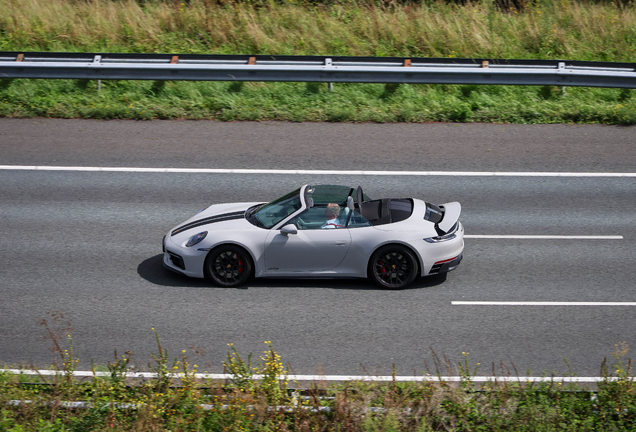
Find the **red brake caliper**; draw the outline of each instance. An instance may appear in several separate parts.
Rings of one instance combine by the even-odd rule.
[[[386,272],[386,268],[384,266],[384,262],[380,260],[379,262],[378,262],[380,266],[382,266],[380,270],[381,273],[385,273]]]

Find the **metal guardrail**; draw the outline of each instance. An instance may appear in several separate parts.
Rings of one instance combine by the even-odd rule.
[[[585,61],[425,58],[308,56],[130,54],[11,52],[0,52],[0,78],[135,80],[260,81],[351,83],[469,84],[480,85],[539,85],[636,88],[636,63],[589,62]]]

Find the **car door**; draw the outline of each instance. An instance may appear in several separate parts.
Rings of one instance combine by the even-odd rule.
[[[351,238],[348,229],[318,229],[316,230],[298,230],[297,234],[284,235],[277,230],[272,230],[268,235],[265,248],[265,267],[267,273],[276,273],[282,275],[288,273],[308,273],[326,271],[333,269],[341,263],[345,257],[351,244]]]
[[[344,228],[344,224],[334,229],[321,229],[325,221],[324,216],[324,209],[317,208],[308,210],[297,218],[293,219],[289,222],[297,227],[297,233],[284,235],[278,230],[271,230],[267,237],[264,250],[266,274],[310,273],[328,271],[338,266],[344,259],[351,245],[351,237],[348,229]]]

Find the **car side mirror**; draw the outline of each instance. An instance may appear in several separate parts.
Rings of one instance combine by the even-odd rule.
[[[284,235],[286,236],[290,234],[297,234],[298,231],[297,230],[296,226],[293,224],[290,224],[283,226],[280,231],[282,235]]]

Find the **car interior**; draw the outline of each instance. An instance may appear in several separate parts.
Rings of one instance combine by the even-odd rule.
[[[337,203],[340,207],[339,222],[334,228],[351,228],[380,225],[398,222],[407,219],[413,212],[413,201],[409,199],[381,199],[365,201],[362,188],[358,186],[356,193],[356,202],[351,195],[347,197],[346,203]],[[311,207],[289,222],[301,230],[321,229],[326,222],[325,213],[328,203],[315,203],[312,198],[308,198]]]

